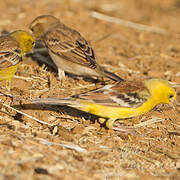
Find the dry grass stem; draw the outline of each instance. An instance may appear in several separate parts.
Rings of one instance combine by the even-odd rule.
[[[144,122],[138,123],[140,124],[136,124],[135,123],[134,128],[145,127],[145,126],[153,124],[159,122],[166,120],[161,118],[156,117],[152,117],[152,118]]]
[[[13,77],[15,78],[24,80],[29,81],[34,81],[36,79],[37,80],[41,80],[47,82],[48,82],[48,80],[40,77],[35,76],[29,77],[25,77],[14,75]]]
[[[87,150],[83,148],[79,147],[81,146],[70,144],[54,143],[55,142],[46,141],[45,139],[39,138],[35,138],[38,140],[43,144],[50,146],[52,146],[52,145],[64,147],[69,149],[74,150],[78,152],[87,152]]]
[[[4,103],[3,102],[3,106],[4,106],[12,110],[25,116],[41,124],[48,125],[48,126],[52,126],[53,125],[46,122],[42,121],[34,117],[27,114],[12,107]]]
[[[167,34],[167,31],[163,29],[157,27],[153,27],[145,25],[139,24],[129,21],[118,18],[117,18],[110,16],[94,11],[93,11],[89,14],[93,17],[97,19],[98,19],[114,23],[120,24],[124,26],[138,30],[151,32],[163,34]]]

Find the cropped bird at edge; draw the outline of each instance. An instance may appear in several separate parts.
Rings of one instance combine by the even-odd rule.
[[[10,92],[11,85],[11,81],[13,76],[16,72],[19,65],[25,53],[32,51],[35,41],[31,34],[28,33],[28,32],[20,30],[17,30],[6,35],[0,36],[0,81],[2,80],[6,80],[6,87]]]
[[[73,74],[92,78],[97,77],[101,77],[99,78],[105,77],[109,78],[115,81],[123,81],[123,79],[113,73],[106,70],[102,67],[96,62],[96,57],[94,51],[89,44],[83,37],[80,33],[75,30],[70,28],[63,24],[60,20],[53,16],[49,15],[42,15],[33,20],[31,24],[30,23],[30,28],[36,38],[42,41],[48,50],[48,52],[58,69],[58,73],[59,79],[63,79],[65,76],[65,72]]]
[[[41,104],[64,105],[72,107],[82,111],[84,111],[102,117],[99,119],[100,123],[105,124],[108,129],[113,129],[113,125],[115,120],[129,118],[141,115],[148,112],[153,109],[156,105],[161,104],[168,104],[176,100],[176,93],[172,86],[171,86],[169,82],[161,79],[150,79],[143,81],[138,82],[134,81],[127,81],[121,82],[111,85],[107,85],[101,88],[87,92],[87,93],[61,99],[62,98],[55,98],[39,99],[33,100],[33,103]]]

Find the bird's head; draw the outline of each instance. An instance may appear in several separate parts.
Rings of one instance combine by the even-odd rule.
[[[59,22],[59,21],[56,17],[49,15],[43,15],[39,16],[32,21],[29,27],[37,39],[41,39],[44,34],[45,33],[51,28],[58,24]]]
[[[170,104],[168,103],[172,102],[176,100],[176,93],[175,91],[169,82],[165,80],[159,79],[149,79],[151,80],[146,80],[145,83],[146,86],[150,92],[151,95],[153,99],[156,103],[157,104]]]
[[[18,42],[20,46],[21,50],[21,54],[23,55],[28,52],[31,52],[35,44],[35,41],[32,35],[29,33],[25,31],[21,30],[16,30],[18,31],[14,31],[9,35]]]

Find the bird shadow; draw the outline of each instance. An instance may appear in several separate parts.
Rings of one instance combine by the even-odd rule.
[[[36,104],[32,104],[28,103],[30,104],[26,104],[14,105],[13,107],[18,109],[19,110],[23,109],[34,110],[47,110],[54,111],[60,113],[61,113],[72,116],[73,117],[78,117],[82,118],[82,117],[86,120],[90,120],[91,124],[93,124],[97,121],[99,117],[95,115],[79,110],[76,109],[68,106],[54,105]]]
[[[72,120],[73,118],[74,117],[79,118],[77,117],[83,118],[90,121],[90,124],[93,124],[98,121],[100,125],[100,128],[105,128],[103,129],[108,130],[110,129],[106,127],[106,123],[108,119],[109,118],[106,118],[94,115],[71,107],[62,105],[58,105],[40,104],[22,104],[18,105],[15,105],[12,107],[20,109],[37,110],[43,110],[54,111],[60,113],[61,113],[72,116]],[[115,123],[115,128],[114,126],[113,130],[120,132],[118,133],[127,134],[136,134],[137,136],[137,133],[134,128],[123,125],[116,125]],[[101,123],[99,122],[99,118],[103,118],[104,119],[104,123]],[[20,114],[16,116],[21,116],[21,114]],[[20,121],[20,119],[16,119],[19,121]]]

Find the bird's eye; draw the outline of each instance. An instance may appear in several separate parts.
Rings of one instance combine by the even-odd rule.
[[[171,93],[169,96],[170,99],[174,97],[173,93],[172,95]]]
[[[21,50],[19,49],[17,49],[16,48],[15,53],[20,54],[21,54]]]

